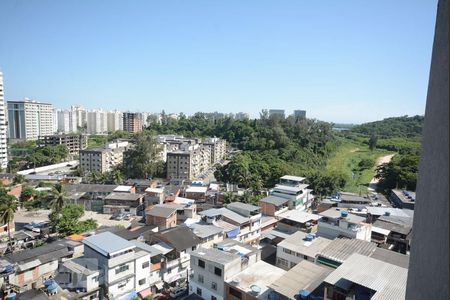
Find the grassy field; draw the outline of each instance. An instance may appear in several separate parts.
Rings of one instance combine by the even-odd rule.
[[[328,160],[327,165],[327,170],[332,171],[341,172],[345,174],[348,179],[344,191],[358,193],[361,191],[363,193],[367,191],[367,188],[371,180],[375,174],[376,163],[379,158],[386,155],[393,154],[394,152],[378,149],[371,151],[369,150],[367,145],[358,143],[343,139],[341,145],[337,150],[335,155]],[[375,160],[375,164],[372,168],[360,171],[357,164],[362,160],[368,158]]]
[[[106,142],[107,142],[107,136],[105,135],[92,135],[88,137],[88,144],[87,149],[102,148],[104,147]]]

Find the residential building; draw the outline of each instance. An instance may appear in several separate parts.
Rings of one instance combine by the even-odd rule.
[[[308,234],[304,232],[298,231],[286,238],[277,245],[276,260],[276,265],[281,268],[287,270],[293,267],[303,260],[306,260],[314,263],[316,260],[316,256],[331,243],[331,240],[321,237],[317,237],[312,234]]]
[[[54,111],[54,121],[56,125],[56,129],[53,130],[56,132],[65,134],[70,133],[74,133],[78,131],[78,125],[76,116],[74,116],[72,110],[56,109]]]
[[[363,255],[356,253],[353,254],[341,265],[324,279],[325,286],[324,295],[324,299],[371,299],[375,300],[380,299],[405,299],[408,269],[404,268]]]
[[[8,161],[8,149],[7,145],[8,131],[7,113],[4,96],[3,73],[0,71],[0,166],[4,171],[7,167]]]
[[[100,271],[99,284],[103,285],[108,299],[117,299],[118,297],[142,291],[148,288],[148,278],[150,278],[150,254],[138,248],[132,243],[110,232],[105,232],[98,234],[87,237],[83,240],[84,248],[84,257],[90,259],[96,259],[98,262],[98,267]]]
[[[66,196],[69,202],[77,204],[82,205],[86,211],[94,211],[99,213],[103,213],[104,200],[106,196],[113,192],[117,187],[117,185],[99,184],[65,184],[64,189]]]
[[[214,137],[215,138],[206,138],[202,143],[204,146],[209,147],[211,155],[210,156],[210,165],[214,165],[218,163],[222,160],[224,159],[226,152],[226,141],[222,139]]]
[[[197,202],[203,202],[207,199],[206,198],[208,187],[200,186],[188,186],[185,190],[184,194],[186,198],[195,200]]]
[[[145,221],[147,225],[153,225],[158,226],[159,230],[161,230],[177,226],[177,206],[166,204],[156,204],[158,205],[153,205],[146,208],[145,215]]]
[[[116,110],[114,111],[107,112],[107,130],[108,132],[112,132],[120,130],[123,130],[123,113]]]
[[[80,106],[71,106],[72,117],[74,121],[73,122],[77,124],[77,131],[81,131],[85,133],[85,131],[82,131],[82,128],[87,128],[87,113],[85,109]]]
[[[210,148],[202,145],[197,144],[191,145],[185,144],[181,146],[180,150],[173,151],[171,152],[167,152],[167,179],[174,179],[193,180],[201,175],[205,171],[209,168],[211,164],[210,153]]]
[[[303,260],[296,265],[268,286],[270,287],[272,293],[269,293],[269,300],[274,298],[282,300],[295,300],[310,297],[323,297],[325,284],[323,282],[326,277],[334,270],[305,260]]]
[[[14,140],[37,140],[39,136],[50,135],[54,134],[53,125],[54,121],[53,108],[52,104],[35,101],[27,99],[20,101],[8,101],[8,125],[9,139]]]
[[[349,208],[364,209],[368,206],[372,206],[372,200],[368,197],[370,196],[361,196],[357,194],[352,193],[348,193],[341,192],[339,195],[338,202],[337,206],[340,207],[345,208]]]
[[[94,259],[76,258],[71,260],[66,261],[59,264],[57,275],[55,276],[55,280],[62,289],[66,289],[71,292],[75,292],[80,299],[98,299],[100,295],[100,290],[99,281],[100,271],[98,267],[98,262]]]
[[[375,228],[375,232],[372,236],[372,239],[380,244],[385,244],[390,249],[394,251],[403,253],[404,254],[408,254],[410,249],[412,236],[412,231],[413,217],[403,217],[387,215],[380,216],[374,223],[372,227]]]
[[[103,213],[107,214],[124,213],[129,213],[135,216],[142,216],[144,209],[144,195],[142,194],[135,193],[117,192],[113,192],[104,198]]]
[[[69,154],[74,155],[78,155],[80,150],[86,149],[87,145],[87,136],[79,134],[56,134],[54,135],[39,136],[38,141],[38,145],[43,146],[52,146],[63,145],[67,147],[69,151]]]
[[[331,208],[320,213],[321,218],[318,220],[317,235],[332,239],[341,236],[363,240],[367,241],[371,241],[372,228],[371,224],[366,223],[366,218],[350,213],[346,210],[337,208]]]
[[[245,300],[264,299],[268,299],[270,292],[269,286],[276,280],[278,279],[286,273],[286,271],[261,260],[249,266],[236,275],[227,280],[225,287],[226,291],[226,300]]]
[[[143,127],[142,117],[141,117],[139,113],[124,112],[123,115],[123,130],[130,133],[136,133],[142,131]]]
[[[313,233],[317,231],[317,223],[320,216],[316,214],[313,214],[298,210],[289,210],[282,213],[277,216],[278,222],[276,228],[281,231],[291,233],[298,231],[302,231],[308,233]]]
[[[293,112],[294,117],[299,118],[306,118],[306,111],[304,110],[294,110],[294,114]]]
[[[93,110],[87,112],[87,133],[90,134],[105,134],[108,132],[107,127],[107,114],[105,111],[101,110]]]
[[[46,244],[39,247],[8,254],[2,257],[0,261],[2,269],[7,268],[9,271],[0,278],[0,282],[3,292],[7,292],[11,290],[20,293],[42,286],[45,280],[55,275],[58,269],[58,265],[62,260],[80,257],[83,253],[83,245],[78,242],[65,240],[55,242]]]
[[[148,243],[162,250],[163,260],[161,264],[162,281],[172,286],[185,280],[186,282],[190,267],[190,254],[196,250],[201,241],[187,226],[177,226],[154,234],[149,238]]]
[[[214,245],[223,241],[225,237],[224,230],[217,226],[205,223],[200,221],[196,223],[185,223],[192,231],[197,237],[201,239],[201,247],[206,248],[212,248]]]
[[[396,206],[394,207],[409,209],[414,210],[416,196],[415,192],[393,189],[395,190],[392,190],[389,198],[391,202]]]
[[[236,120],[240,120],[249,119],[250,117],[248,113],[240,112],[239,112],[235,114],[234,117]]]
[[[283,118],[284,120],[285,116],[285,110],[279,109],[269,109],[268,114],[269,112],[269,117],[272,118],[274,117]]]
[[[115,167],[123,162],[123,154],[126,148],[119,147],[114,149],[108,148],[103,148],[87,150],[80,150],[80,169],[83,174],[96,172],[99,173],[103,173],[111,171]]]
[[[149,187],[145,189],[145,193],[146,203],[148,206],[155,204],[162,204],[164,201],[164,189],[161,185],[161,187]]]
[[[269,191],[270,195],[281,198],[289,199],[288,205],[289,209],[296,209],[305,210],[309,208],[314,198],[314,196],[311,189],[308,189],[308,184],[301,183],[307,178],[296,176],[286,175],[282,177],[281,176],[279,184],[276,184],[274,188]]]
[[[272,216],[276,216],[280,214],[281,213],[286,212],[289,208],[289,203],[290,199],[269,195],[268,197],[263,198],[259,201],[259,205],[261,208],[261,212],[265,215]]]

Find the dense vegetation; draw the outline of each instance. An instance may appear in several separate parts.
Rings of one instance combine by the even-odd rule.
[[[410,117],[406,116],[398,117],[387,118],[380,121],[371,122],[356,126],[351,129],[353,132],[360,133],[366,135],[371,135],[373,134],[381,138],[404,137],[404,138],[419,137],[421,136],[424,119],[424,116],[417,115]]]
[[[238,120],[228,117],[220,119],[210,118],[207,114],[198,113],[189,118],[183,115],[177,120],[162,116],[161,123],[152,123],[148,128],[160,134],[181,134],[187,137],[194,137],[215,136],[223,138],[232,146],[243,151],[232,157],[229,163],[219,168],[215,173],[217,179],[224,182],[234,183],[253,190],[271,187],[277,182],[279,177],[286,174],[304,176],[309,178],[312,188],[324,195],[342,188],[345,184],[346,178],[338,172],[325,170],[327,159],[339,145],[332,131],[332,124],[315,120],[291,117],[285,119],[277,118],[269,118],[266,112],[262,112],[260,119],[248,120]]]
[[[68,148],[64,145],[58,145],[56,146],[50,146],[38,147],[34,146],[25,152],[23,153],[29,153],[23,156],[16,156],[11,158],[8,164],[9,172],[15,172],[21,170],[53,164],[59,163],[64,161],[68,158],[69,152]],[[24,151],[29,148],[14,148],[16,149],[20,149]]]

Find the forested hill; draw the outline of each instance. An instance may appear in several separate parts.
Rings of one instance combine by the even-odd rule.
[[[408,116],[396,117],[387,118],[380,121],[371,122],[356,126],[351,129],[354,132],[363,134],[370,135],[374,134],[381,138],[400,137],[419,137],[421,136],[424,120],[424,116],[417,115],[409,117]]]

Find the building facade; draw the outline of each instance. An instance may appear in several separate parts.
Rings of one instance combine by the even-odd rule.
[[[0,163],[1,169],[6,169],[8,161],[7,150],[7,124],[6,109],[4,100],[4,96],[3,75],[1,71],[0,73]]]
[[[80,151],[80,167],[83,174],[96,172],[99,173],[103,173],[111,171],[113,167],[122,163],[123,161],[123,153],[126,148],[118,148],[114,149],[106,148],[101,149],[83,150]]]
[[[123,130],[128,132],[131,133],[136,133],[142,131],[143,126],[142,117],[139,113],[135,113],[125,112],[123,114]]]
[[[48,103],[44,103],[27,99],[20,101],[8,101],[8,120],[9,138],[12,140],[37,140],[39,136],[48,135],[52,135],[54,132],[54,122],[53,105]]]
[[[87,146],[87,136],[79,134],[58,134],[56,135],[52,135],[40,136],[38,140],[38,144],[42,146],[50,146],[65,145],[68,149],[70,154],[75,155],[79,154],[80,150],[84,150]]]

